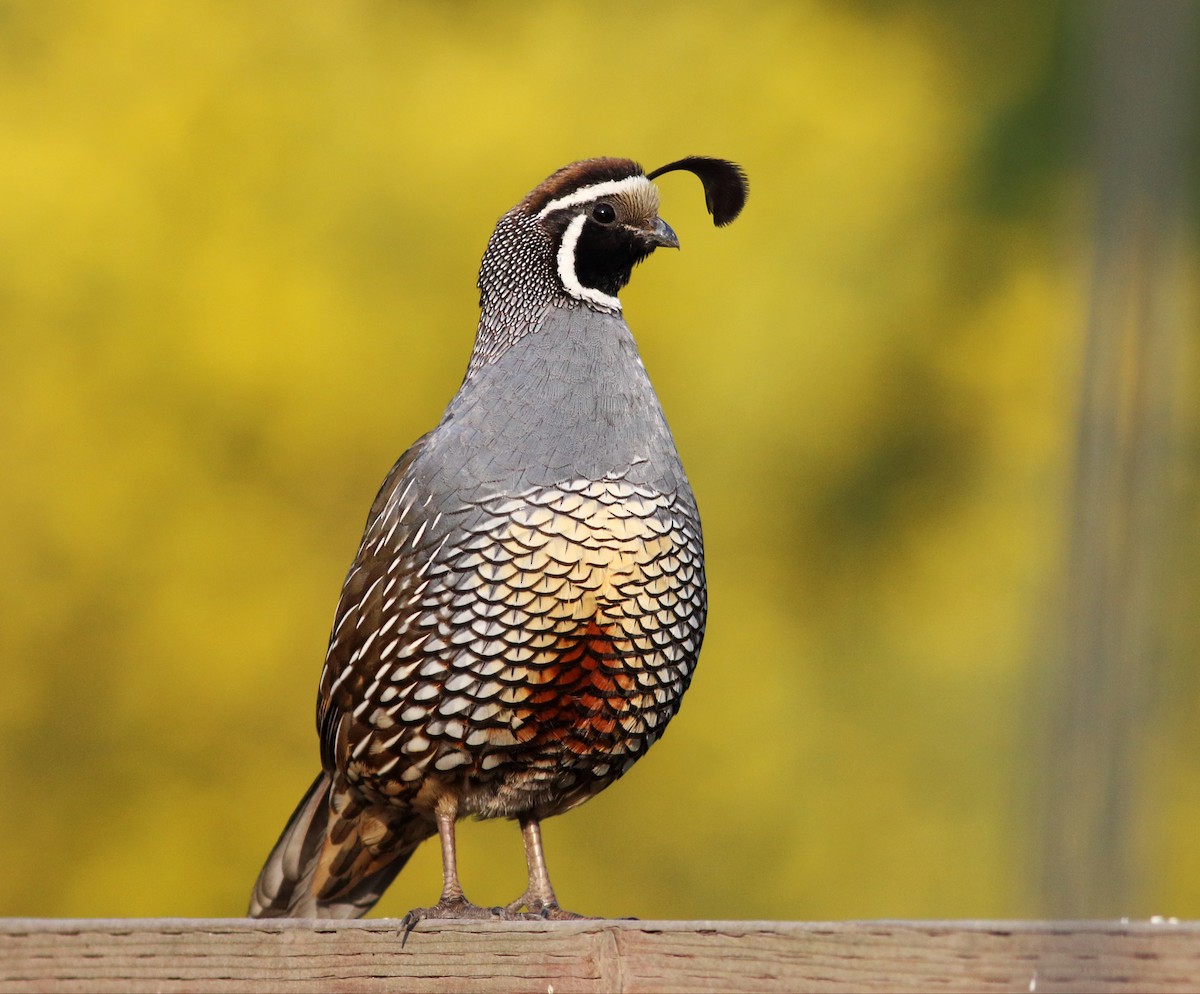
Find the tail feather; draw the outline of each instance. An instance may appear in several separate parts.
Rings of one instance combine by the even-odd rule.
[[[326,772],[318,776],[297,807],[263,867],[252,893],[248,914],[252,918],[280,917],[359,918],[372,908],[422,840],[434,832],[422,822],[404,818],[398,825],[375,810],[350,801],[345,790],[338,790]]]

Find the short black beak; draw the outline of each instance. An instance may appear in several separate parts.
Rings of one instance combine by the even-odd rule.
[[[655,226],[650,235],[651,241],[657,246],[672,248],[679,248],[679,241],[677,235],[669,225],[662,218],[657,218]]]

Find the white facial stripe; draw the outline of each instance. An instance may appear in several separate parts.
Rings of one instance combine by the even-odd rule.
[[[558,275],[568,293],[577,299],[592,302],[619,312],[622,307],[618,299],[593,288],[586,287],[580,283],[576,274],[575,261],[575,249],[582,229],[587,220],[585,213],[572,219],[564,232],[557,255]],[[607,184],[597,184],[598,188]]]
[[[611,196],[630,191],[644,185],[653,185],[644,175],[634,175],[624,179],[607,181],[581,188],[568,195],[551,202],[536,215],[540,219],[555,211],[606,196]]]

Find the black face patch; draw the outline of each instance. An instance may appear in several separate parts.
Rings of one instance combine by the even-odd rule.
[[[628,283],[633,267],[651,254],[662,241],[662,224],[658,216],[658,191],[642,178],[640,182],[617,184],[596,184],[582,190],[579,202],[549,210],[542,222],[555,245],[556,272],[564,288],[570,295],[620,309],[615,296]]]
[[[653,253],[655,246],[646,233],[617,224],[609,227],[594,220],[589,216],[582,229],[575,248],[575,272],[577,280],[584,286],[614,297],[629,282],[633,267]]]

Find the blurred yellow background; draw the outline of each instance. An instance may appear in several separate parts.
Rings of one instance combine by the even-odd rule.
[[[1025,2],[505,4],[51,2],[0,6],[0,916],[240,916],[256,873],[318,765],[313,702],[332,613],[374,492],[396,456],[436,421],[464,371],[477,317],[475,271],[495,219],[557,166],[591,155],[631,156],[650,168],[689,153],[734,158],[751,177],[748,210],[729,230],[711,227],[694,177],[662,177],[663,212],[684,245],[641,266],[622,298],[700,501],[708,544],[711,618],[697,678],[669,734],[619,785],[545,829],[550,869],[564,906],[594,914],[665,918],[1034,917],[1048,912],[1036,872],[1047,672],[1055,666],[1096,193],[1085,144],[1089,5]],[[1170,638],[1146,721],[1131,839],[1137,868],[1128,904],[1081,913],[1200,916],[1200,739],[1195,720],[1195,521],[1173,538]],[[466,893],[483,905],[510,901],[525,885],[521,841],[512,823],[464,824],[459,851]],[[419,853],[376,910],[392,916],[437,898],[440,866],[432,845]],[[1178,501],[1194,503],[1195,430],[1176,438]]]

